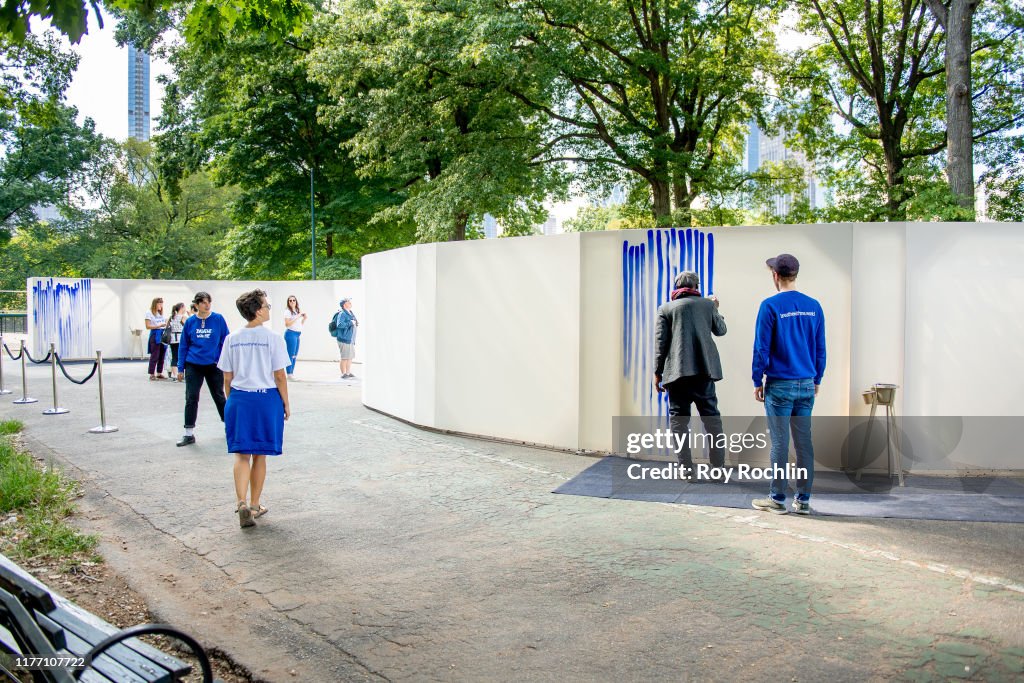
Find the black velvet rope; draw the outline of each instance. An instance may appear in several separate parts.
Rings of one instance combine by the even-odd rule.
[[[3,348],[11,359],[13,361],[18,361],[21,357],[21,353],[20,348],[17,356],[13,355],[6,343],[3,344]]]
[[[56,361],[63,375],[70,381],[76,384],[81,385],[89,381],[96,373],[99,366],[99,361],[93,361],[92,369],[86,377],[81,380],[76,380],[69,375],[61,359],[58,354],[55,354]]]
[[[49,362],[51,357],[51,352],[48,351],[46,356],[40,360],[33,359],[31,355],[28,351],[28,346],[23,347],[23,352],[29,361],[35,364],[43,364]]]

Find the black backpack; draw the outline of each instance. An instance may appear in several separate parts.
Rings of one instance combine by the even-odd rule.
[[[337,324],[337,312],[332,318],[328,326],[329,332],[332,336],[336,336]]]

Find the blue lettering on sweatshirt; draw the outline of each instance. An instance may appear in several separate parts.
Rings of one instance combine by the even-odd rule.
[[[824,314],[818,301],[797,291],[786,291],[762,301],[756,323],[752,367],[752,377],[755,387],[762,386],[764,378],[781,380],[814,379],[815,384],[820,384],[826,365],[825,330]]]

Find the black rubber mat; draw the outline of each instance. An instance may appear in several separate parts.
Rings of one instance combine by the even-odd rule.
[[[815,472],[812,489],[811,507],[813,514],[841,516],[995,522],[1024,522],[1024,479],[1011,477],[973,477],[906,475],[905,486],[900,487],[895,477],[866,474],[858,481],[852,472]],[[736,470],[728,483],[651,478],[652,471],[672,475],[667,462],[634,460],[613,455],[599,460],[568,482],[556,489],[553,493],[617,499],[710,506],[753,510],[752,499],[767,497],[769,483],[767,479],[739,479]],[[794,484],[791,480],[787,503],[792,501]]]

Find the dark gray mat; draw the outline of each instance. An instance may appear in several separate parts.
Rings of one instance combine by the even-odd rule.
[[[844,516],[1022,523],[1024,519],[1024,480],[1010,477],[958,477],[906,475],[904,487],[899,487],[896,478],[866,474],[857,482],[853,475],[841,472],[815,472],[811,505],[814,514]],[[753,510],[750,503],[754,498],[767,496],[768,480],[733,480],[728,483],[690,482],[672,480],[632,479],[627,473],[632,465],[634,475],[665,467],[667,463],[610,456],[599,460],[568,482],[556,489],[554,493],[627,500],[688,504]],[[791,488],[787,502],[792,499],[792,481]]]

